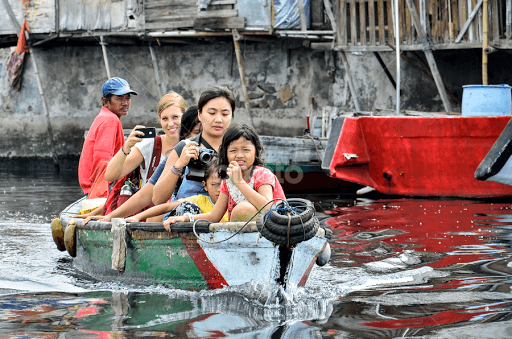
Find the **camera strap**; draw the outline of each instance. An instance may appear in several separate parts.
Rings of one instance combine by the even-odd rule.
[[[201,133],[199,136],[199,145],[204,144],[206,148],[213,150],[217,153],[217,152],[207,141],[202,138]]]
[[[202,138],[201,133],[200,134],[193,138],[189,139],[185,139],[185,145],[192,141],[196,141],[201,148],[202,143],[206,148],[215,151],[216,154],[217,152],[207,141]],[[181,152],[183,148],[181,148],[178,153],[178,156],[181,156]],[[194,140],[195,139],[197,140]]]

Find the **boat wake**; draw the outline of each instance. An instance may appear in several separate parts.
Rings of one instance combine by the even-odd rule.
[[[0,295],[30,293],[53,292],[78,293],[87,292],[87,290],[76,286],[75,285],[61,282],[55,282],[47,283],[31,280],[10,280],[0,279]]]
[[[311,321],[321,322],[328,320],[333,309],[332,303],[355,291],[372,290],[389,288],[398,289],[412,287],[425,284],[429,279],[448,276],[448,273],[436,270],[428,266],[417,268],[377,276],[367,273],[363,270],[330,267],[313,270],[311,278],[304,287],[296,287],[284,289],[281,285],[273,283],[253,282],[237,286],[231,286],[213,290],[204,290],[196,292],[172,289],[162,285],[157,285],[140,287],[107,283],[99,283],[94,286],[101,289],[106,287],[113,292],[159,294],[171,298],[193,301],[200,306],[202,314],[221,313],[247,317],[261,321],[270,322]],[[325,278],[335,276],[340,279],[335,283]]]

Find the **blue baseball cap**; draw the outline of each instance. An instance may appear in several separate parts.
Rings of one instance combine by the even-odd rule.
[[[103,97],[105,97],[110,94],[115,95],[121,95],[128,94],[128,93],[137,95],[138,93],[134,91],[130,88],[130,86],[127,81],[121,78],[117,77],[114,77],[107,80],[102,87]]]

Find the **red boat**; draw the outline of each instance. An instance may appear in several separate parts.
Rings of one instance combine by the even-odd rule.
[[[359,117],[339,117],[333,121],[328,144],[322,166],[329,169],[330,176],[336,178],[368,186],[382,193],[394,195],[415,196],[480,198],[508,196],[512,194],[512,186],[497,183],[480,181],[474,178],[475,171],[489,151],[509,121],[512,116],[423,116],[419,117],[399,116],[363,116]]]

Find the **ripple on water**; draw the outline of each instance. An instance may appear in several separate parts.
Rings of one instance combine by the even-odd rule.
[[[331,262],[323,267],[314,267],[305,286],[282,288],[273,284],[256,282],[209,291],[188,291],[176,290],[164,285],[140,286],[96,281],[76,270],[68,254],[57,250],[52,240],[49,222],[65,207],[81,195],[77,183],[67,186],[57,182],[54,186],[21,180],[0,189],[0,294],[55,291],[76,293],[74,297],[62,296],[60,300],[78,327],[65,328],[74,332],[77,328],[95,331],[161,331],[167,334],[173,326],[183,323],[188,333],[171,333],[183,337],[205,337],[217,330],[225,336],[254,333],[254,337],[300,337],[313,338],[322,336],[353,337],[400,337],[408,335],[430,335],[439,325],[456,327],[459,332],[467,322],[497,322],[511,315],[510,270],[512,266],[509,203],[494,204],[476,201],[446,200],[390,199],[383,200],[326,198],[319,205],[333,217],[328,222],[333,230]],[[55,313],[48,312],[49,325],[54,322]],[[45,294],[48,300],[55,296]]]

